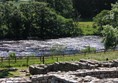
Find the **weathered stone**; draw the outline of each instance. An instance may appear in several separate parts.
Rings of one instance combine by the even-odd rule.
[[[29,70],[32,75],[29,80],[29,78],[10,78],[0,79],[0,83],[9,83],[7,82],[12,83],[118,83],[118,60],[111,61],[105,62],[94,61],[84,60],[80,60],[80,62],[60,62],[52,64],[46,65],[31,65],[29,68]],[[25,72],[29,74],[28,72],[24,71],[22,72]]]
[[[9,68],[6,70],[11,71],[17,71],[19,69],[15,68]]]
[[[28,78],[2,78],[4,79],[0,79],[0,83],[32,83],[30,79]]]

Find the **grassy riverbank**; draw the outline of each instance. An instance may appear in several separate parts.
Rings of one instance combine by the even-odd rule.
[[[105,61],[107,59],[111,60],[116,59],[118,58],[118,51],[111,51],[113,52],[108,52],[104,53],[104,52],[99,53],[95,53],[83,54],[70,55],[66,55],[62,56],[63,55],[56,56],[52,56],[44,57],[44,61],[43,62],[43,58],[41,57],[37,57],[31,56],[33,57],[27,57],[17,58],[16,62],[15,59],[9,59],[11,60],[7,59],[9,60],[4,60],[1,62],[0,63],[0,67],[3,68],[7,68],[8,66],[15,67],[27,67],[28,65],[37,64],[42,64],[44,62],[45,64],[49,64],[59,61],[79,61],[81,59],[92,59],[101,61]]]

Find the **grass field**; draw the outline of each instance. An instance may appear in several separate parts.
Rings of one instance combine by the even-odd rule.
[[[59,61],[79,61],[81,59],[92,59],[101,61],[105,61],[107,57],[109,60],[117,59],[118,57],[118,51],[112,51],[114,52],[109,52],[103,53],[105,52],[97,53],[93,53],[83,54],[69,55],[61,56],[63,55],[56,56],[52,56],[44,57],[44,62],[45,64],[49,64]],[[31,56],[33,57],[29,57],[17,58],[16,62],[14,59],[9,60],[11,61],[7,60],[0,61],[0,68],[7,68],[8,66],[15,67],[27,67],[28,65],[37,64],[42,64],[43,63],[42,59],[43,60],[41,57],[37,57]]]
[[[58,56],[53,56],[45,57],[45,64],[51,64],[55,62],[59,62],[70,61],[79,61],[81,59],[85,59],[90,60],[88,59],[93,60],[104,61],[108,60],[106,59],[111,60],[118,59],[118,51],[111,51],[113,52],[109,52],[103,53],[105,52],[97,53],[81,54],[72,55]],[[28,58],[17,59],[16,63],[14,59],[11,59],[10,62],[10,66],[13,67],[17,68],[18,70],[14,72],[12,71],[8,71],[5,69],[8,69],[9,64],[9,60],[2,60],[4,61],[0,63],[0,70],[4,70],[6,71],[4,72],[0,72],[0,78],[3,77],[12,77],[19,76],[23,76],[23,73],[20,72],[20,70],[24,70],[28,69],[28,65],[38,64],[42,64],[43,63],[40,59],[39,57],[30,57],[27,59]],[[27,62],[28,60],[28,64]]]
[[[96,31],[95,27],[94,29],[93,27],[93,23],[95,22],[89,21],[85,21],[81,22],[78,22],[78,25],[81,29],[83,33],[83,35],[94,35]]]

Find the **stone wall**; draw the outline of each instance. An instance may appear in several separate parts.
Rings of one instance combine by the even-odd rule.
[[[93,61],[87,60],[81,60],[78,62],[60,62],[48,65],[32,65],[29,67],[29,71],[32,75],[41,74],[45,74],[49,72],[65,71],[67,72],[70,71],[75,71],[79,69],[94,69],[100,67],[118,67],[118,60],[117,60],[106,62]]]
[[[75,74],[73,75],[76,75],[78,77],[82,77],[89,76],[96,77],[101,79],[108,78],[118,78],[118,68],[106,68],[102,69],[90,70],[87,70],[83,72],[78,72]]]
[[[112,68],[102,68],[90,70],[87,69],[83,70],[84,69],[80,70],[82,69],[76,71],[62,72],[51,72],[47,74],[41,75],[34,75],[31,77],[32,81],[32,83],[90,83],[88,82],[97,83],[109,83],[107,82],[112,83],[118,83],[118,68],[114,68],[116,67]],[[116,79],[117,77],[117,81]]]
[[[31,77],[32,83],[78,83],[78,82],[74,80],[71,80],[64,78],[63,79],[61,75],[53,74],[55,75],[49,74],[51,75],[35,75]]]

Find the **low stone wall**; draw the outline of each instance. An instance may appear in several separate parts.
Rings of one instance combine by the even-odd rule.
[[[55,75],[50,75],[52,74],[48,75],[35,75],[31,77],[32,83],[78,83],[78,82],[74,80],[68,80],[70,79],[61,78],[64,76],[53,74]]]
[[[51,81],[53,77],[54,76],[48,75],[35,75],[31,77],[32,83],[51,83]]]
[[[101,79],[108,78],[118,78],[118,68],[106,68],[102,69],[90,70],[87,70],[83,72],[79,72],[73,75],[76,75],[78,77],[82,77],[89,76],[96,77]]]
[[[107,82],[112,83],[118,83],[118,68],[114,67],[115,68],[102,68],[90,70],[87,69],[83,70],[84,69],[80,70],[82,69],[76,71],[64,72],[51,72],[47,74],[41,75],[35,75],[31,77],[32,83],[90,83],[88,82],[97,83],[109,83]],[[116,79],[117,77],[117,81]]]
[[[117,60],[106,62],[93,61],[87,60],[80,60],[80,62],[60,62],[48,65],[32,65],[29,67],[29,71],[32,75],[41,74],[45,74],[49,72],[65,71],[67,72],[70,71],[75,71],[79,69],[95,69],[101,67],[110,67],[108,68],[113,67],[118,67],[118,60]]]

